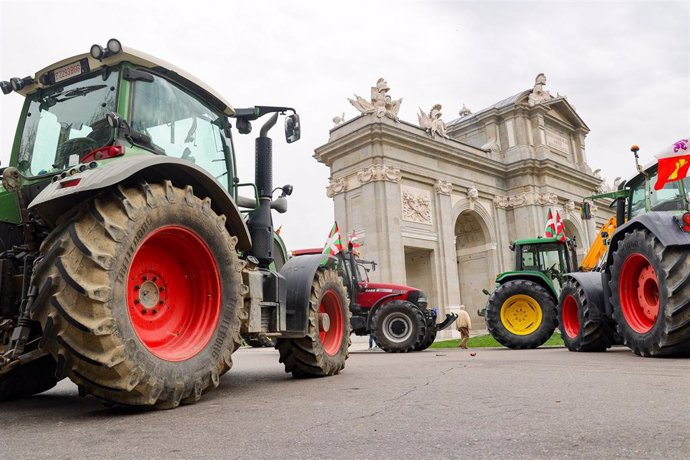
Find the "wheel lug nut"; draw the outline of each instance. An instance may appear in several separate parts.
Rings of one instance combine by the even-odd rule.
[[[162,301],[161,299],[158,303],[160,304],[158,305],[163,305],[164,303],[163,299]]]
[[[148,279],[148,277],[147,276],[143,276],[143,281],[147,281]]]
[[[137,290],[141,289],[140,288],[140,286],[139,285],[135,285],[134,289]]]
[[[155,308],[153,311],[153,314],[157,314],[158,312],[157,308],[156,310]]]
[[[142,309],[141,312],[143,315],[146,315],[147,313],[146,309]]]
[[[135,304],[139,304],[140,303],[139,299],[135,299],[134,302]]]

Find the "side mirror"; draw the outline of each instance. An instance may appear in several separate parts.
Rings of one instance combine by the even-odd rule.
[[[301,129],[300,124],[299,115],[295,113],[286,117],[285,122],[285,134],[287,143],[292,143],[300,139],[301,135]]]
[[[590,205],[587,201],[582,203],[581,214],[581,218],[584,220],[590,220],[591,218],[591,210]]]

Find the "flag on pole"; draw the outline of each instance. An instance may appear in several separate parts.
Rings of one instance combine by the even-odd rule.
[[[552,212],[551,208],[549,208],[546,226],[545,231],[545,236],[551,238],[555,237],[562,241],[566,240],[565,230],[564,223],[561,217],[559,212],[557,210],[555,217]]]
[[[352,234],[348,237],[348,244],[347,242],[348,250],[351,251],[355,256],[359,256],[359,253],[358,248],[362,246],[358,243],[358,238],[355,231],[353,230]]]
[[[654,156],[658,159],[658,169],[657,180],[654,189],[659,190],[663,188],[666,183],[680,180],[688,176],[688,172],[690,168],[690,138],[685,138],[676,142],[670,147]]]
[[[555,234],[557,238],[561,241],[565,241],[566,237],[564,223],[561,217],[559,212],[557,210],[556,215],[555,226],[556,230]]]
[[[545,231],[545,236],[550,238],[555,236],[556,234],[556,222],[554,218],[550,207],[548,213],[548,214]]]
[[[326,243],[322,252],[324,257],[321,263],[323,264],[328,261],[328,257],[336,255],[343,250],[341,238],[338,226],[336,221],[333,226],[331,230]]]

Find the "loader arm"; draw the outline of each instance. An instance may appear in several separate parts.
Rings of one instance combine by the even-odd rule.
[[[617,221],[615,216],[613,216],[602,227],[599,231],[595,239],[587,253],[583,259],[579,267],[580,271],[591,271],[598,266],[600,262],[607,252],[608,247],[605,243],[605,239],[610,238],[617,228]],[[605,238],[602,236],[604,233],[608,236]]]

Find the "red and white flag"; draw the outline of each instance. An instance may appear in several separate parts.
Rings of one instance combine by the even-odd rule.
[[[550,207],[549,209],[545,231],[545,236],[550,238],[555,237],[562,241],[566,241],[565,229],[564,224],[559,212],[557,211],[555,217],[553,214]]]
[[[688,172],[690,168],[690,137],[681,139],[655,156],[658,160],[658,169],[657,180],[654,189],[659,190],[663,188],[666,183],[680,180],[688,176]]]
[[[336,221],[333,226],[329,234],[328,239],[326,243],[322,252],[323,256],[322,264],[328,261],[328,257],[336,255],[343,250],[343,248],[338,226]]]

